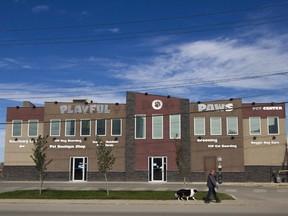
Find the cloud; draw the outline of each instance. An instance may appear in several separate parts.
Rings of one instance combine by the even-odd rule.
[[[37,13],[46,12],[50,10],[50,7],[47,5],[39,5],[37,6],[36,6],[32,8],[32,12]]]
[[[140,80],[147,83],[151,81],[165,84],[169,83],[180,84],[190,84],[194,87],[201,84],[211,87],[224,87],[234,89],[273,89],[286,86],[288,75],[283,73],[276,76],[269,76],[269,85],[266,78],[270,74],[287,71],[288,65],[288,54],[287,52],[288,44],[284,37],[280,36],[271,38],[260,38],[250,43],[245,43],[240,39],[225,39],[221,38],[212,40],[201,40],[193,42],[172,45],[168,47],[160,48],[153,58],[142,59],[141,63],[137,62],[129,66],[118,73],[118,78],[135,82]]]

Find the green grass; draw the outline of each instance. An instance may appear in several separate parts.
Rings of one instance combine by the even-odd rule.
[[[102,190],[98,191],[81,191],[59,190],[43,190],[40,196],[38,190],[20,190],[18,191],[0,193],[0,199],[112,199],[143,200],[171,200],[175,199],[174,191],[111,191],[109,196],[106,195],[106,191]],[[217,193],[217,194],[221,200],[234,200],[234,198],[226,194],[221,193]],[[198,200],[202,200],[206,196],[207,192],[199,191],[195,197]]]

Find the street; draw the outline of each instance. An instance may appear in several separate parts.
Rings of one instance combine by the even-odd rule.
[[[15,215],[30,216],[39,215],[44,216],[57,215],[61,216],[68,215],[72,216],[77,215],[101,215],[105,216],[114,215],[165,215],[222,215],[279,215],[287,215],[288,197],[288,185],[266,184],[239,184],[225,183],[220,186],[219,192],[227,193],[236,197],[235,201],[224,201],[219,204],[214,203],[206,204],[199,200],[195,201],[180,201],[176,200],[163,201],[159,200],[155,201],[125,200],[14,200],[0,200],[0,211],[1,215],[10,216]],[[180,188],[196,188],[199,190],[206,190],[205,183],[191,183],[184,186],[183,183],[162,183],[154,184],[143,182],[110,182],[109,186],[111,190],[168,190],[175,191]],[[76,190],[95,190],[105,188],[105,182],[87,182],[83,183],[61,182],[44,182],[44,188],[49,189]],[[28,190],[37,189],[39,182],[0,182],[0,192],[26,189]]]

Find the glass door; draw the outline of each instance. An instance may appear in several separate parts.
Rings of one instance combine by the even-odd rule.
[[[149,157],[149,177],[149,181],[156,182],[160,182],[167,181],[166,170],[167,172],[167,157]]]
[[[70,180],[75,181],[86,181],[87,179],[87,161],[88,163],[87,157],[72,157],[70,161],[71,163],[70,174]]]

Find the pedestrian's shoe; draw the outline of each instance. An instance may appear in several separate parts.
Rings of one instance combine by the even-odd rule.
[[[209,204],[211,202],[207,201],[204,201],[205,204]]]
[[[221,203],[221,201],[219,200],[217,200],[216,203]]]

